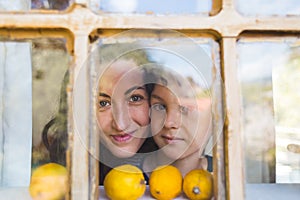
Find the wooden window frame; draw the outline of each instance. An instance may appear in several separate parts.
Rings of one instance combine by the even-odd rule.
[[[73,73],[73,78],[77,76],[86,59],[89,52],[89,37],[96,30],[104,30],[104,33],[109,34],[135,28],[148,29],[171,29],[190,34],[199,33],[212,35],[220,44],[221,73],[224,83],[224,98],[225,122],[223,138],[219,144],[216,151],[221,153],[221,158],[225,161],[216,164],[218,168],[215,177],[217,181],[216,199],[240,200],[245,198],[245,184],[241,127],[241,109],[239,84],[237,76],[236,47],[238,39],[243,32],[263,33],[267,32],[271,35],[281,33],[300,33],[300,16],[286,16],[282,17],[274,16],[265,17],[253,16],[247,17],[240,14],[236,11],[233,0],[215,0],[210,16],[184,15],[161,15],[157,16],[153,14],[119,14],[105,13],[95,14],[88,7],[88,0],[75,0],[74,4],[63,12],[38,10],[19,12],[0,12],[0,34],[10,36],[14,38],[26,38],[52,36],[58,35],[70,38],[67,43],[69,52],[74,56],[74,64],[70,67]],[[95,180],[90,178],[92,173],[97,174],[98,166],[93,158],[89,156],[80,139],[74,132],[75,126],[69,113],[70,140],[71,142],[69,155],[70,171],[70,188],[69,199],[96,199],[98,192],[98,188],[95,184]],[[84,123],[88,127],[88,117]],[[70,81],[74,84],[75,78]],[[85,136],[88,137],[88,129]]]

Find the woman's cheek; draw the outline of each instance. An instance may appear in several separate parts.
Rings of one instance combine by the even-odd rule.
[[[136,107],[130,109],[130,116],[131,116],[133,121],[134,121],[141,126],[145,126],[149,124],[150,122],[149,112],[149,108],[148,103],[147,105],[143,105]]]
[[[103,112],[97,114],[97,119],[98,127],[100,130],[100,132],[105,132],[105,130],[107,130],[109,126],[110,120],[109,116]]]

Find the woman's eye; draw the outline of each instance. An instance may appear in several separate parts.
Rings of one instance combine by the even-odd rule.
[[[132,102],[136,102],[140,101],[144,99],[144,97],[138,95],[134,95],[132,96],[131,96],[129,101]]]
[[[152,105],[151,108],[155,111],[165,111],[166,110],[166,106],[161,104],[157,104],[159,103]]]
[[[100,108],[106,107],[110,105],[110,102],[106,101],[99,101],[99,104]]]

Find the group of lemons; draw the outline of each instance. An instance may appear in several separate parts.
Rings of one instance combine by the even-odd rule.
[[[211,173],[206,170],[200,169],[195,169],[191,171],[183,177],[178,169],[171,165],[164,165],[156,168],[151,174],[149,178],[149,185],[150,193],[155,199],[162,200],[170,200],[179,196],[183,191],[186,196],[187,197],[192,200],[210,200],[213,195],[213,179]],[[142,171],[138,168],[132,165],[126,164],[127,165],[122,165],[115,168],[110,171],[105,178],[104,183],[104,188],[107,196],[113,200],[135,200],[141,197],[145,193],[146,187],[146,183]]]
[[[213,179],[211,173],[205,170],[199,169],[192,170],[183,177],[178,169],[171,165],[164,165],[156,168],[151,174],[149,178],[149,187],[152,197],[159,200],[170,200],[175,198],[183,192],[190,200],[210,200],[213,195]],[[132,165],[126,164],[114,168],[107,174],[104,180],[104,188],[107,196],[113,200],[135,200],[141,197],[145,193],[146,187],[146,183],[142,170]],[[33,172],[29,189],[30,194],[34,200],[59,200],[64,199],[67,189],[67,180],[68,174],[67,170],[64,166],[54,163],[49,163],[39,167]]]

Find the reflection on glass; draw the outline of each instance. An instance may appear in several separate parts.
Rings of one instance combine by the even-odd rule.
[[[300,112],[299,114],[300,107],[299,103],[300,95],[300,81],[300,47],[298,46],[288,48],[289,53],[286,58],[273,69],[274,104],[274,108],[276,123],[276,178],[276,183],[300,183],[300,123],[299,125],[300,117]]]
[[[17,41],[7,41],[0,42],[0,108],[1,112],[0,121],[0,143],[1,151],[0,164],[1,174],[0,178],[1,182],[0,185],[4,187],[11,186],[28,186],[32,169],[42,164],[52,161],[65,164],[65,151],[67,147],[67,109],[66,104],[61,104],[60,100],[66,97],[66,84],[62,84],[68,68],[69,56],[65,47],[65,41],[61,39],[48,39],[37,39]],[[54,149],[60,149],[59,159],[53,157],[50,152]],[[56,121],[50,125],[49,121],[56,117]],[[55,144],[60,142],[60,146]],[[45,141],[49,142],[46,145]],[[43,138],[43,131],[45,133]]]
[[[31,0],[31,9],[43,9],[60,10],[64,10],[69,7],[69,6],[72,2],[72,0]]]
[[[274,15],[278,16],[295,15],[299,15],[300,13],[300,1],[298,0],[284,0],[286,1],[278,0],[252,0],[250,5],[247,0],[237,0],[236,3],[236,7],[238,11],[244,15],[251,16],[257,16],[255,15],[262,16],[269,16]]]
[[[29,0],[25,1],[21,0],[14,0],[8,1],[4,0],[0,0],[0,11],[26,11],[30,9],[30,2]]]
[[[31,77],[31,67],[30,44],[26,42],[19,43],[11,42],[0,42],[0,125],[0,168],[1,172],[0,177],[0,186],[5,187],[24,186],[28,185],[30,176],[32,129],[32,122],[31,118],[32,114],[32,101],[31,88],[32,84]]]
[[[299,112],[300,108],[299,104],[300,90],[298,82],[300,81],[300,52],[299,41],[287,40],[284,42],[249,42],[245,39],[238,43],[239,61],[239,76],[241,85],[243,108],[243,133],[245,144],[246,178],[248,183],[300,183],[300,157],[296,147],[300,144],[300,116]]]
[[[90,76],[94,78],[97,85],[96,92],[93,92],[97,106],[95,110],[98,129],[94,132],[100,136],[100,181],[106,174],[107,168],[115,166],[121,163],[133,163],[141,167],[148,176],[157,165],[172,164],[178,167],[184,176],[190,168],[196,168],[200,166],[208,170],[212,170],[212,152],[213,144],[211,139],[213,135],[221,134],[224,124],[219,124],[211,119],[212,115],[212,104],[221,103],[220,87],[216,88],[215,81],[219,87],[220,75],[217,71],[219,64],[214,54],[218,52],[218,44],[210,38],[190,38],[181,33],[169,30],[163,30],[159,32],[149,31],[130,30],[108,38],[103,38],[95,43],[93,49],[99,49],[100,57],[92,53],[92,63],[96,63],[91,71]],[[131,150],[131,155],[122,155],[119,149],[124,148],[125,144],[118,148],[120,142],[115,145],[109,145],[120,141],[120,137],[107,137],[109,132],[116,132],[107,128],[107,124],[114,120],[123,126],[127,123],[128,128],[132,126],[130,122],[136,120],[133,109],[129,109],[133,102],[119,105],[123,101],[131,98],[121,97],[125,94],[132,98],[131,94],[137,94],[150,100],[151,108],[147,103],[147,112],[141,112],[139,119],[146,116],[151,118],[151,128],[144,141],[148,148],[143,145]],[[180,128],[166,132],[168,118],[172,118]],[[192,154],[188,165],[183,165],[182,161]],[[135,133],[138,138],[145,137],[145,133]],[[123,61],[131,57],[130,67]],[[132,56],[142,52],[142,56]],[[154,150],[149,148],[158,145]],[[110,84],[103,84],[108,80]],[[218,117],[223,115],[218,112]],[[123,92],[125,89],[131,92]],[[142,93],[145,89],[148,93]],[[131,120],[123,120],[129,117]],[[160,135],[168,135],[161,138]],[[110,121],[104,124],[105,120]],[[220,98],[211,98],[216,96]],[[105,56],[109,52],[109,56]]]
[[[35,167],[41,164],[51,161],[65,165],[65,151],[67,147],[67,115],[66,88],[68,81],[68,75],[67,71],[69,62],[69,56],[66,49],[64,40],[58,39],[40,39],[32,41],[32,77],[33,117],[33,146],[32,167]]]
[[[92,10],[96,11],[103,10],[108,12],[127,13],[132,13],[165,14],[183,14],[200,13],[208,15],[208,13],[211,9],[212,0],[162,0],[164,1],[156,0],[151,1],[147,0],[125,0],[121,1],[115,0],[91,0],[91,6]]]
[[[57,10],[64,10],[66,9],[72,4],[73,0],[9,0],[11,1],[4,0],[0,0],[0,11],[26,11],[32,9],[38,9]]]

